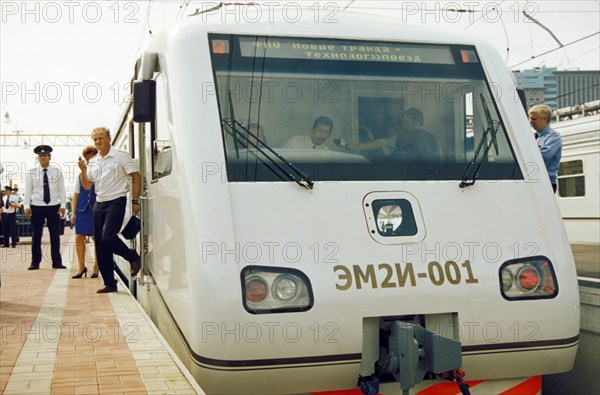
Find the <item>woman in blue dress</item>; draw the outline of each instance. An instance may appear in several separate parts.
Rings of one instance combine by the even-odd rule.
[[[78,273],[71,278],[77,279],[87,275],[87,267],[85,266],[86,248],[86,237],[94,235],[93,228],[93,209],[96,199],[94,185],[90,183],[87,187],[81,183],[81,175],[76,180],[74,187],[74,194],[72,200],[72,204],[73,210],[71,216],[71,221],[75,226],[75,232],[76,250],[79,266]],[[98,153],[97,149],[92,146],[88,146],[83,149],[83,157],[86,163]],[[97,278],[99,272],[97,260],[94,252],[94,267],[90,278]]]

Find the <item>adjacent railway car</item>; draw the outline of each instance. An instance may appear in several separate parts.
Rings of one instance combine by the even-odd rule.
[[[558,202],[570,243],[600,243],[600,117],[597,113],[595,115],[583,116],[570,120],[565,120],[552,125],[561,135],[563,143],[563,148],[558,180],[559,187],[557,193]]]
[[[501,381],[571,370],[577,349],[579,330],[579,303],[575,266],[558,209],[538,149],[528,133],[529,126],[511,74],[493,48],[476,36],[421,26],[407,26],[391,19],[347,13],[315,17],[315,9],[304,9],[293,18],[275,8],[261,18],[232,20],[232,9],[217,8],[188,18],[154,35],[136,66],[131,104],[124,113],[112,142],[139,160],[144,180],[142,233],[136,242],[143,253],[143,275],[130,285],[142,305],[208,394],[300,393],[362,388],[366,393],[387,380],[405,393],[446,377],[460,377],[460,367],[470,380]]]

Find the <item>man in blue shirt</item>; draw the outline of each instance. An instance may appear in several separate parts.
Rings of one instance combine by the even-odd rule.
[[[539,148],[552,185],[553,191],[556,192],[557,186],[557,177],[560,163],[562,148],[562,142],[560,134],[550,127],[551,114],[551,110],[548,106],[542,105],[534,105],[529,111],[529,118],[531,127],[536,131],[535,136],[538,147]]]

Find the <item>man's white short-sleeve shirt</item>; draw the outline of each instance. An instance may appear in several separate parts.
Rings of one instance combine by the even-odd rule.
[[[112,146],[107,154],[104,158],[99,154],[94,157],[88,165],[87,172],[88,179],[95,184],[96,198],[97,202],[107,202],[127,195],[129,189],[130,173],[139,172],[139,167],[136,161],[132,159],[128,153],[120,151]]]

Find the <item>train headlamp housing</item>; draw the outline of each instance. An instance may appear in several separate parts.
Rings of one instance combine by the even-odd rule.
[[[503,297],[508,300],[517,300],[548,299],[556,297],[558,293],[558,285],[552,264],[548,258],[543,256],[535,256],[533,257],[521,258],[508,261],[502,264],[499,270],[499,275],[500,289]]]
[[[241,273],[242,294],[244,309],[253,314],[261,314],[306,311],[313,307],[314,301],[311,285],[307,276],[297,269],[257,266],[246,266]]]

